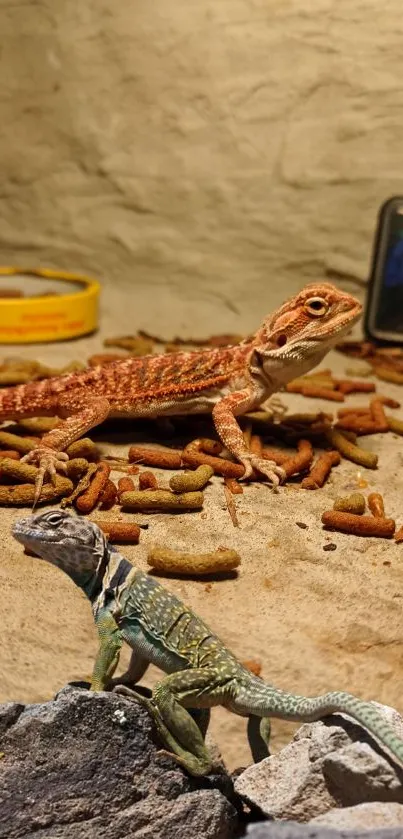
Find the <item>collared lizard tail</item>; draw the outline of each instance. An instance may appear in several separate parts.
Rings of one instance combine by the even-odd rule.
[[[370,732],[379,743],[383,747],[403,766],[403,741],[386,718],[381,713],[372,702],[363,701],[351,694],[344,692],[330,692],[321,696],[310,698],[289,693],[279,690],[265,684],[260,679],[251,679],[248,685],[243,685],[238,688],[234,705],[234,710],[241,710],[245,713],[263,717],[271,717],[300,722],[313,722],[337,712],[349,715]]]

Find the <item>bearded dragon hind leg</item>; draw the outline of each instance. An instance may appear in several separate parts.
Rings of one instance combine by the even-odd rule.
[[[43,445],[35,448],[22,458],[20,461],[39,466],[38,473],[35,482],[35,495],[32,509],[34,509],[39,501],[43,485],[47,476],[49,476],[53,484],[55,484],[56,476],[58,471],[66,472],[66,462],[69,458],[65,452],[59,452]]]

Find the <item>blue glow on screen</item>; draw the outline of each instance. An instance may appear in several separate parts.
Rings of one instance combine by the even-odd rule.
[[[401,234],[399,238],[391,247],[388,254],[385,267],[384,283],[387,288],[392,288],[403,284],[403,234]]]

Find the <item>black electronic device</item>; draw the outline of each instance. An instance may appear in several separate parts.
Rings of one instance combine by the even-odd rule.
[[[403,197],[394,196],[386,201],[380,208],[376,233],[375,237],[365,314],[365,330],[368,337],[372,340],[381,343],[403,344]]]

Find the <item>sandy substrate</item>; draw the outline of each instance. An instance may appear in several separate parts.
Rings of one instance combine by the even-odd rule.
[[[275,494],[262,484],[246,486],[243,496],[235,496],[240,528],[234,529],[225,505],[222,481],[215,477],[205,493],[204,511],[190,514],[137,516],[137,520],[150,523],[138,546],[123,547],[123,554],[145,571],[148,546],[158,544],[191,551],[212,550],[224,545],[238,550],[243,560],[237,578],[212,583],[170,579],[165,584],[202,616],[241,659],[261,658],[263,678],[286,690],[311,695],[338,688],[403,709],[403,627],[401,617],[403,589],[403,546],[387,540],[361,538],[323,531],[320,514],[331,507],[336,495],[356,490],[360,472],[368,483],[364,495],[373,490],[383,492],[387,514],[403,524],[402,500],[402,463],[403,439],[390,434],[367,437],[363,446],[380,454],[377,471],[362,470],[345,460],[322,491],[306,492],[291,484]],[[26,511],[1,509],[0,606],[2,633],[0,652],[0,701],[15,700],[30,702],[50,698],[66,681],[88,678],[98,645],[89,603],[68,578],[43,562],[27,557],[10,535],[10,525]],[[250,763],[244,721],[220,708],[213,710],[211,731],[231,768]],[[83,358],[102,348],[102,337],[117,333],[116,324],[106,322],[100,335],[68,344],[47,347],[3,350],[3,355],[23,355],[62,364],[73,358]],[[135,426],[125,425],[119,430],[103,427],[95,435],[105,453],[126,455],[129,443],[140,438]],[[295,410],[333,409],[332,403],[286,395],[283,402]],[[273,750],[287,742],[293,729],[290,723],[273,722]],[[328,359],[333,370],[342,373],[349,361],[334,352]],[[403,389],[378,382],[378,392],[403,398]],[[160,674],[151,668],[143,682],[153,685]],[[348,404],[367,404],[367,397],[348,397]],[[323,550],[330,541],[337,546],[334,551]],[[167,483],[168,473],[154,471]],[[122,657],[123,666],[128,659],[127,649]],[[403,410],[393,412],[403,418]],[[96,514],[109,518],[112,513]]]

